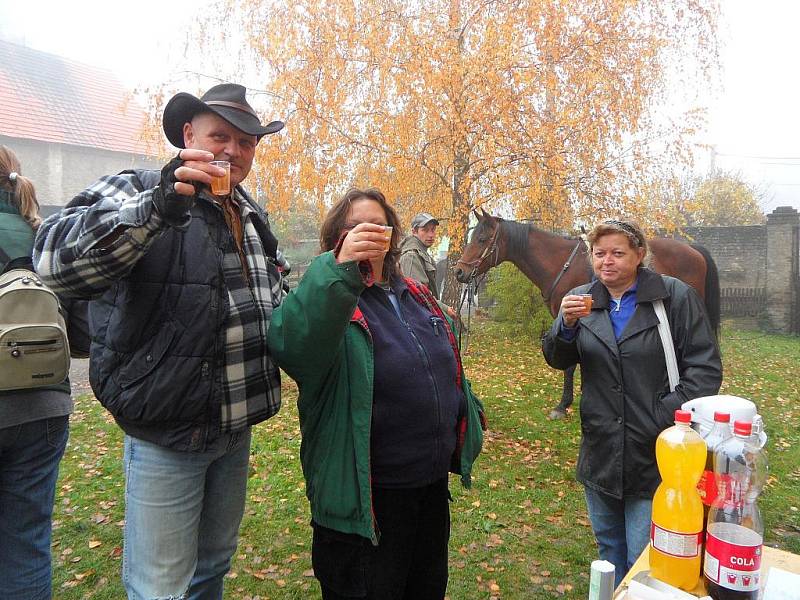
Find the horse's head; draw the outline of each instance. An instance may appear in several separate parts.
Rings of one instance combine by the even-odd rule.
[[[486,272],[490,268],[500,263],[499,256],[500,218],[492,216],[481,208],[479,213],[478,209],[473,212],[479,221],[473,230],[469,243],[464,248],[461,257],[456,264],[455,275],[459,282],[466,283],[471,279]]]

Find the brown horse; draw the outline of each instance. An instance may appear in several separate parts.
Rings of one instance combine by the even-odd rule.
[[[479,221],[456,266],[456,278],[464,284],[505,261],[511,261],[539,288],[553,317],[557,316],[563,296],[570,290],[591,280],[592,275],[586,243],[576,238],[567,238],[544,231],[534,226],[492,216],[484,211],[474,212]],[[720,321],[720,292],[717,268],[708,251],[701,246],[665,238],[653,238],[648,241],[651,255],[650,267],[657,272],[680,279],[695,289],[703,300],[713,331],[718,332]],[[565,380],[561,403],[550,414],[550,418],[561,418],[566,412],[566,408],[572,403],[574,368],[565,372]]]

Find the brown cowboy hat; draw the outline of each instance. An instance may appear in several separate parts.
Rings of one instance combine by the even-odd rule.
[[[185,148],[183,133],[184,124],[191,121],[198,112],[212,112],[246,134],[257,136],[257,142],[264,135],[275,133],[285,127],[282,121],[272,121],[265,126],[261,125],[259,118],[246,99],[246,87],[237,84],[225,83],[212,87],[199,99],[189,93],[181,92],[172,97],[164,109],[163,120],[163,129],[170,143],[179,148]]]

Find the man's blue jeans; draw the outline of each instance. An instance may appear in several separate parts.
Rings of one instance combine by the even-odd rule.
[[[130,600],[180,599],[203,600],[221,600],[223,595],[223,580],[237,546],[239,526],[244,513],[251,433],[249,428],[243,431],[221,436],[203,452],[179,452],[125,435],[124,451],[126,516],[123,562],[123,582]]]
[[[585,486],[585,494],[589,516],[598,546],[600,558],[611,562],[615,567],[615,586],[618,586],[630,568],[649,543],[652,506],[652,499],[629,496],[619,500]]]
[[[69,431],[68,416],[60,416],[0,429],[0,597],[4,600],[49,600],[51,596],[51,523],[59,462],[65,450]]]

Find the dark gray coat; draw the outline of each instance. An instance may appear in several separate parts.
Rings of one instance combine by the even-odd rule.
[[[617,342],[608,313],[610,298],[607,288],[598,281],[577,287],[569,293],[593,293],[592,315],[581,319],[577,335],[572,342],[559,336],[561,318],[559,314],[543,342],[544,359],[553,367],[562,370],[580,362],[582,393],[580,407],[582,438],[577,468],[577,479],[589,487],[617,498],[624,496],[652,497],[660,481],[655,459],[655,442],[659,433],[674,422],[674,411],[686,401],[718,392],[722,378],[722,368],[717,344],[701,300],[693,289],[679,280],[641,268],[638,277],[636,310]],[[670,392],[664,355],[652,302],[659,298],[663,299],[670,324],[680,376],[679,384],[674,392]]]

